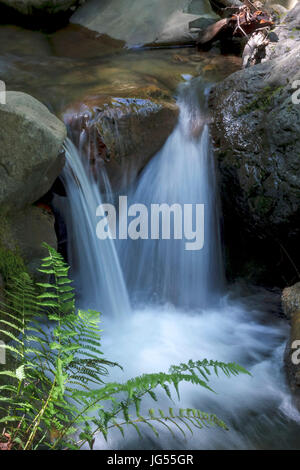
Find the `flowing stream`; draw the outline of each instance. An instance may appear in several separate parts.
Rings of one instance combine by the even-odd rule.
[[[188,385],[182,387],[182,401],[172,406],[193,407],[215,413],[229,424],[230,431],[203,430],[186,439],[179,434],[175,439],[162,429],[159,440],[147,434],[143,441],[139,441],[132,430],[125,441],[113,432],[107,444],[100,440],[96,443],[98,448],[228,449],[299,448],[299,414],[293,406],[283,372],[283,354],[288,332],[286,323],[276,314],[278,300],[271,291],[237,286],[225,290],[221,249],[217,186],[213,155],[205,110],[205,89],[198,79],[181,86],[178,100],[180,115],[178,124],[160,152],[152,159],[141,175],[136,186],[129,191],[127,202],[143,204],[149,208],[152,203],[205,204],[205,218],[204,249],[197,251],[184,250],[184,240],[123,240],[116,243],[112,240],[99,241],[96,237],[96,207],[102,200],[98,186],[89,172],[83,156],[69,141],[66,148],[67,158],[65,181],[70,209],[66,222],[68,230],[70,259],[77,284],[80,288],[80,303],[103,311],[103,345],[107,358],[121,362],[126,372],[113,371],[113,377],[121,380],[146,372],[165,371],[172,364],[203,358],[238,362],[251,372],[252,376],[212,378],[212,385],[217,394]],[[162,397],[161,408],[171,406],[166,398]],[[146,409],[156,404],[145,403]]]
[[[213,153],[205,113],[205,90],[201,80],[195,79],[180,86],[178,102],[180,113],[178,124],[160,152],[149,163],[142,174],[137,185],[129,195],[129,204],[137,203],[146,205],[150,214],[151,204],[178,204],[186,218],[191,219],[195,229],[196,223],[196,204],[204,204],[204,247],[198,250],[186,250],[186,239],[162,239],[162,231],[158,240],[131,240],[121,244],[120,257],[123,264],[129,290],[136,301],[143,304],[145,299],[156,301],[161,304],[168,302],[188,309],[205,307],[218,299],[224,283],[219,226],[219,214]],[[185,205],[193,205],[190,213],[186,213]],[[132,270],[132,259],[137,260],[136,268]],[[182,220],[181,233],[184,235],[184,224],[186,220]],[[177,228],[181,223],[177,219]],[[175,215],[172,221],[176,224]]]
[[[100,248],[96,233],[96,209],[102,202],[102,198],[96,182],[88,167],[88,162],[71,141],[67,140],[65,147],[66,161],[63,178],[69,204],[62,207],[69,235],[68,242],[68,250],[69,260],[75,273],[76,286],[84,307],[98,309],[103,312],[119,318],[123,314],[129,314],[131,309],[128,295],[119,261],[113,240],[107,239],[102,242]]]

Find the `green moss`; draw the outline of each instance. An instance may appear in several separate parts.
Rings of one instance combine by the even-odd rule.
[[[257,196],[253,201],[253,205],[257,212],[261,213],[262,214],[267,214],[271,209],[273,205],[273,203],[272,199],[266,197],[261,195],[262,196]]]
[[[27,272],[24,262],[17,249],[13,250],[10,250],[0,244],[0,273],[2,276],[6,285],[12,278],[19,276],[22,272]]]
[[[8,220],[6,216],[0,213],[0,273],[6,285],[12,278],[16,277],[23,272],[27,272],[24,261],[21,256],[18,248],[15,243],[11,238],[10,225]]]
[[[241,107],[238,113],[239,116],[249,113],[256,110],[266,110],[271,107],[272,101],[277,94],[281,91],[284,86],[279,86],[275,88],[271,86],[267,86],[259,92],[254,100],[247,104]]]

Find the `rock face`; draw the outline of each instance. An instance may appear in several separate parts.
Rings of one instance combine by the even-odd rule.
[[[62,122],[49,112],[47,108],[29,95],[18,92],[7,92],[6,104],[0,105],[0,139],[1,143],[0,152],[0,207],[2,213],[19,210],[36,201],[49,190],[64,165],[64,158],[61,152],[63,143],[66,136],[66,129]]]
[[[88,156],[92,168],[96,173],[98,166],[105,165],[113,190],[118,191],[126,189],[149,160],[162,146],[172,131],[176,123],[178,115],[178,109],[175,104],[163,101],[156,102],[149,99],[127,98],[109,98],[105,97],[104,101],[99,98],[94,101],[87,100],[85,105],[69,111],[64,115],[64,119],[71,131],[73,141],[78,144],[80,138],[82,146],[82,131],[85,136],[83,147],[84,154]]]
[[[10,216],[10,231],[12,239],[20,254],[29,272],[36,278],[40,278],[41,274],[37,273],[37,269],[40,265],[40,262],[43,257],[47,256],[47,250],[41,245],[45,242],[57,250],[57,241],[54,226],[55,220],[52,214],[41,208],[34,206],[30,206],[21,212]]]
[[[225,224],[225,237],[228,242],[229,251],[235,250],[232,270],[238,272],[243,261],[243,251],[251,260],[251,253],[256,256],[260,267],[254,274],[259,278],[259,269],[264,270],[264,264],[275,282],[281,282],[286,285],[287,279],[291,280],[296,274],[294,266],[299,264],[298,238],[300,233],[300,108],[299,92],[295,90],[299,88],[300,70],[300,2],[288,13],[280,26],[275,29],[272,37],[278,37],[280,41],[271,43],[267,49],[265,62],[235,73],[216,86],[211,95],[211,104],[214,116],[212,130],[219,162],[221,187]],[[286,260],[287,272],[276,272],[274,259],[281,256]],[[289,245],[289,253],[285,247]]]
[[[285,360],[287,375],[291,388],[294,393],[294,397],[296,405],[300,410],[300,281],[294,285],[283,290],[282,297],[282,304],[284,312],[291,322],[291,331],[289,341],[288,341],[285,353]]]
[[[298,310],[300,311],[300,282],[299,282],[290,287],[287,287],[283,290],[282,295],[282,305],[284,313],[288,319],[292,319],[291,318],[294,312]]]
[[[30,273],[37,276],[36,269],[47,251],[41,245],[46,242],[56,248],[57,242],[54,227],[54,217],[42,209],[31,205],[48,191],[59,174],[64,164],[64,156],[61,150],[66,134],[66,129],[63,123],[49,112],[47,108],[38,101],[27,94],[16,92],[7,92],[6,97],[6,104],[0,105],[0,140],[1,144],[0,153],[0,275],[4,276],[15,267],[22,270],[26,267]]]
[[[114,0],[104,1],[100,3],[98,0],[90,0],[77,11],[71,18],[71,22],[78,24],[102,34],[107,34],[116,39],[124,40],[129,47],[148,44],[161,44],[184,43],[189,42],[196,39],[197,35],[189,25],[193,21],[201,18],[205,20],[218,18],[211,8],[208,0]]]
[[[9,7],[24,15],[31,15],[40,11],[46,12],[48,14],[55,14],[59,12],[66,11],[71,9],[75,9],[80,4],[85,3],[81,0],[1,0],[0,3]]]
[[[296,5],[298,0],[279,0],[281,1],[273,0],[266,0],[265,4],[267,5],[271,5],[278,4],[286,8],[287,9],[291,9]]]

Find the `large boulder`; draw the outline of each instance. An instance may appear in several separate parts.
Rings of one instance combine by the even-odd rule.
[[[41,245],[45,242],[57,250],[57,240],[55,230],[55,220],[53,214],[49,211],[43,208],[34,206],[28,206],[25,210],[10,215],[9,220],[11,241],[15,246],[23,260],[28,271],[36,278],[40,278],[41,274],[38,273],[37,268],[39,268],[41,263],[41,259],[47,256],[47,250]]]
[[[216,14],[212,11],[209,0],[115,0],[103,1],[99,4],[99,0],[89,0],[86,4],[79,8],[71,18],[71,22],[78,24],[102,34],[107,34],[114,38],[125,41],[128,47],[145,45],[150,44],[177,44],[190,42],[196,40],[197,36],[197,32],[193,31],[193,26],[189,24],[200,18],[208,21],[218,18]],[[203,26],[208,23],[203,22]]]
[[[59,12],[69,11],[71,9],[75,9],[78,5],[84,2],[81,0],[0,0],[0,4],[6,5],[6,6],[11,8],[22,14],[27,15],[31,15],[36,14],[40,12],[45,12],[48,14],[55,14]]]
[[[89,159],[92,168],[96,173],[100,165],[105,165],[112,187],[114,191],[121,191],[126,189],[149,160],[162,146],[172,131],[177,121],[178,109],[175,103],[169,101],[137,98],[121,98],[99,97],[95,99],[86,99],[85,103],[68,110],[64,115],[64,119],[70,130],[74,142],[79,146],[79,141],[84,153]],[[156,87],[152,87],[150,93],[160,96],[161,90]]]
[[[295,89],[300,78],[300,31],[298,27],[300,23],[300,2],[287,15],[280,26],[276,28],[272,36],[279,41],[270,43],[266,53],[266,60],[262,63],[235,73],[214,88],[210,101],[214,117],[212,129],[221,175],[221,187],[225,224],[225,234],[229,250],[234,253],[234,272],[243,259],[250,261],[252,255],[257,258],[251,268],[255,278],[261,271],[262,279],[266,279],[264,263],[272,282],[289,282],[297,274],[295,268],[299,262],[300,208],[300,115],[299,95]],[[282,261],[278,271],[273,260],[281,257],[286,264],[286,272]]]
[[[62,147],[66,134],[66,129],[63,123],[58,119],[41,103],[27,94],[16,92],[6,92],[6,104],[0,105],[0,140],[1,144],[0,151],[0,204],[1,212],[16,211],[23,208],[36,201],[48,191],[63,168],[64,162]]]

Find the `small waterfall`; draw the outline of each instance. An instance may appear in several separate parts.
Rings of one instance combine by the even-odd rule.
[[[84,156],[81,157],[77,149],[72,142],[68,139],[65,145],[66,157],[66,164],[63,174],[63,178],[68,199],[68,207],[63,210],[68,232],[68,248],[69,260],[73,269],[73,273],[82,306],[99,310],[103,313],[116,317],[120,317],[124,313],[130,312],[130,304],[114,242],[110,239],[100,241],[96,235],[96,209],[102,202],[99,186],[84,162]]]
[[[205,204],[205,238],[203,250],[187,252],[184,248],[185,240],[122,240],[117,242],[119,258],[113,240],[100,241],[96,236],[96,208],[102,201],[100,186],[105,194],[106,202],[113,203],[114,198],[105,171],[95,167],[94,149],[89,153],[89,137],[85,130],[72,137],[79,150],[68,140],[66,144],[67,163],[64,172],[68,208],[60,203],[67,227],[69,258],[83,307],[95,308],[105,313],[104,355],[124,365],[125,372],[113,368],[110,379],[123,381],[138,374],[165,371],[173,364],[206,358],[229,362],[238,362],[251,372],[253,377],[241,376],[229,380],[224,376],[212,379],[212,385],[218,394],[199,389],[188,383],[181,387],[182,401],[176,407],[200,408],[216,414],[226,421],[231,431],[227,433],[216,429],[202,430],[185,440],[174,439],[161,428],[159,440],[146,437],[145,445],[152,449],[236,449],[299,448],[298,433],[300,418],[292,403],[290,393],[285,382],[282,358],[288,332],[286,323],[274,314],[278,308],[278,302],[272,293],[264,290],[238,288],[221,296],[224,281],[215,168],[205,109],[204,88],[200,81],[195,79],[181,87],[178,100],[180,115],[178,124],[162,149],[145,168],[136,186],[129,194],[128,204],[139,203],[148,207],[152,204]],[[127,440],[120,442],[117,429],[105,443],[100,437],[96,442],[96,449],[138,448],[135,431],[127,432]],[[121,317],[121,313],[131,311],[119,259],[120,258],[130,296],[140,305],[130,315]],[[171,403],[158,391],[161,407],[167,409]],[[145,414],[154,403],[150,399],[144,403]],[[101,181],[95,181],[95,175],[100,175]]]
[[[151,204],[179,204],[183,208],[185,204],[204,204],[205,209],[204,232],[204,248],[198,251],[185,251],[185,240],[162,240],[135,240],[126,242],[126,250],[121,242],[121,254],[129,290],[134,299],[139,303],[154,301],[161,303],[167,303],[186,308],[204,308],[217,299],[223,284],[223,269],[219,225],[219,217],[214,159],[205,110],[204,85],[196,79],[183,85],[179,91],[178,105],[181,111],[178,124],[160,152],[152,159],[143,172],[136,188],[129,197],[129,204],[141,203],[147,206],[149,213]]]

